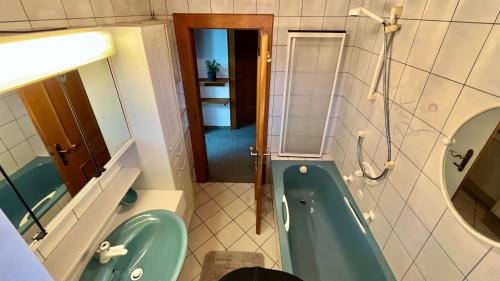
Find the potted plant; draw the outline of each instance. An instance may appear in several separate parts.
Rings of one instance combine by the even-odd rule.
[[[219,70],[221,66],[220,62],[219,64],[215,59],[211,60],[206,60],[205,63],[206,63],[208,80],[211,81],[215,81],[216,79],[216,74]]]

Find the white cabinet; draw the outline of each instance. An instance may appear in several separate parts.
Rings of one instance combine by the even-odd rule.
[[[166,26],[162,24],[144,25],[132,25],[128,24],[106,27],[113,35],[117,54],[109,59],[120,97],[131,133],[135,139],[139,160],[143,171],[134,188],[141,189],[158,190],[173,189],[185,191],[188,212],[193,206],[192,185],[176,93],[173,68],[167,34]]]

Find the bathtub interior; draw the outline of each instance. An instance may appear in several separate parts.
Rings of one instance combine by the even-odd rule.
[[[281,201],[283,194],[287,197],[290,220],[289,232],[285,231],[284,222],[286,216],[285,208],[276,208],[280,247],[283,269],[307,280],[329,280],[333,277],[339,280],[395,280],[380,250],[365,221],[360,220],[367,233],[362,232],[344,201],[344,197],[348,199],[358,217],[362,219],[362,214],[340,176],[334,162],[318,161],[297,161],[277,160],[272,162],[275,199],[276,206],[283,206]],[[299,173],[299,167],[305,164],[308,168],[306,174]]]
[[[37,157],[24,166],[9,177],[23,198],[32,209],[39,219],[43,216],[67,193],[67,189],[58,172],[52,160],[48,157]],[[28,213],[15,193],[4,178],[0,183],[0,206],[2,206],[2,210],[16,227],[22,235],[34,224],[34,220],[30,217],[25,215]]]

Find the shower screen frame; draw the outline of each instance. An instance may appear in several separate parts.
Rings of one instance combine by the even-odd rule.
[[[281,124],[279,148],[278,156],[283,157],[303,157],[320,158],[323,154],[326,135],[328,129],[333,101],[340,67],[343,54],[346,34],[346,31],[334,30],[333,31],[327,30],[317,31],[319,30],[289,30],[288,32],[285,71],[283,90],[283,96],[281,120]],[[285,118],[289,116],[290,100],[291,99],[290,95],[291,81],[293,81],[293,70],[296,42],[295,38],[337,38],[341,40],[336,66],[329,102],[321,143],[319,154],[305,153],[284,152],[284,143],[286,139],[287,128]]]

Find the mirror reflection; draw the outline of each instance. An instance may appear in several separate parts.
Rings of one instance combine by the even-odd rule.
[[[465,123],[456,133],[453,137],[455,144],[448,146],[445,157],[444,173],[446,189],[453,205],[464,221],[481,234],[493,240],[500,242],[500,164],[500,118],[500,107],[482,113]]]
[[[119,149],[129,140],[130,136],[109,65],[107,60],[101,60],[72,71],[31,84],[9,93],[0,95],[0,164],[6,172],[10,180],[44,227],[57,215],[86,184],[92,177],[97,177],[105,170],[104,166]],[[35,223],[25,209],[19,207],[9,191],[7,182],[4,178],[0,183],[0,207],[28,242],[40,228],[31,229]]]
[[[21,194],[27,192],[21,183],[20,188],[15,188],[14,185],[13,180],[17,180],[17,174],[8,178],[8,176],[5,170],[0,164],[0,202],[1,210],[16,227],[19,232],[28,243],[30,240],[43,230],[35,224],[34,218],[29,212],[28,206],[31,204],[33,196],[26,196],[26,199],[22,198]]]

